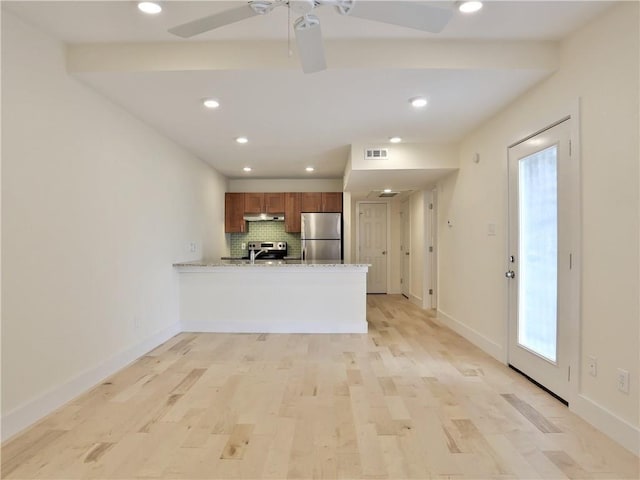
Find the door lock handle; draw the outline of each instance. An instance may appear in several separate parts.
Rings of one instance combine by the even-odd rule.
[[[508,270],[510,271],[505,272],[505,277],[508,278],[512,279],[515,278],[515,272],[512,270]]]

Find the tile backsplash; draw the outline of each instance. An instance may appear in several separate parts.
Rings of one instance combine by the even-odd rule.
[[[244,233],[230,233],[230,256],[235,257],[240,257],[247,254],[246,244],[242,249],[242,244],[251,241],[286,241],[288,245],[288,256],[300,256],[301,250],[300,233],[287,233],[284,229],[284,222],[266,221],[260,221],[258,222],[248,222],[248,232]]]

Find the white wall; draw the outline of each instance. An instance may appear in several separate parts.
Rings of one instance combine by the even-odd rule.
[[[561,65],[557,73],[521,97],[462,141],[460,151],[460,170],[439,183],[439,309],[470,338],[498,358],[505,359],[506,289],[504,274],[506,264],[507,146],[569,113],[580,96],[582,224],[582,282],[581,305],[580,364],[572,367],[580,370],[579,394],[572,408],[631,449],[638,451],[639,399],[638,393],[639,369],[639,238],[638,157],[639,67],[638,2],[621,2],[563,43]],[[616,370],[619,366],[630,371],[632,381],[629,395],[616,390]],[[598,358],[598,377],[590,377],[584,367],[586,354]],[[497,236],[487,236],[488,223],[497,224]],[[480,153],[480,164],[472,163],[474,152]],[[453,227],[447,228],[447,219],[455,221]]]
[[[3,434],[6,438],[177,332],[178,308],[177,276],[172,267],[173,262],[221,255],[224,250],[224,195],[226,180],[209,167],[121,109],[70,77],[65,71],[63,45],[28,26],[9,13],[2,12],[2,408]],[[197,243],[197,252],[188,252],[188,243]]]
[[[429,144],[405,143],[382,145],[374,145],[388,148],[390,160],[365,160],[364,155],[364,150],[372,145],[368,143],[353,143],[351,147],[351,161],[350,166],[352,170],[397,170],[436,169],[458,168],[457,144]]]
[[[232,192],[342,192],[342,179],[229,179],[229,191]]]

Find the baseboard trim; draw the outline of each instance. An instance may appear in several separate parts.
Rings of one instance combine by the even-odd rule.
[[[2,430],[1,435],[2,443],[31,426],[44,417],[78,396],[84,393],[106,378],[177,334],[181,332],[179,323],[176,323],[154,334],[136,345],[117,353],[99,365],[84,371],[66,382],[47,391],[28,402],[12,410],[2,417]]]
[[[578,395],[569,402],[569,409],[584,420],[634,454],[640,456],[640,428],[629,423],[587,397],[583,395]],[[441,310],[437,310],[438,319],[445,325],[502,363],[506,361],[504,357],[505,353],[502,347],[478,332],[460,322]]]
[[[326,324],[315,322],[310,322],[306,323],[302,321],[290,322],[270,322],[267,324],[263,321],[245,321],[241,322],[235,321],[190,321],[181,323],[183,332],[220,333],[287,333],[291,334],[306,333],[312,334],[343,333],[368,333],[368,326],[367,322]]]
[[[418,297],[415,295],[411,293],[410,292],[408,299],[414,304],[420,308],[423,309],[422,298]]]
[[[570,410],[631,452],[636,455],[640,455],[640,428],[631,424],[584,395],[578,394],[570,404]]]
[[[498,344],[487,337],[466,325],[439,309],[437,311],[437,318],[442,321],[443,324],[451,329],[478,347],[486,353],[490,355],[502,363],[506,363],[504,349]]]

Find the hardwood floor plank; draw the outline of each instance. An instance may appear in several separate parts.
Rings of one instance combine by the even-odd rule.
[[[254,427],[254,425],[238,424],[234,426],[228,441],[223,450],[220,456],[220,459],[231,459],[235,460],[242,459],[247,448],[250,442],[252,432]]]
[[[552,423],[533,407],[529,404],[519,398],[514,394],[502,394],[502,397],[506,400],[543,433],[561,433],[561,430]]]
[[[570,412],[566,407],[444,326],[436,318],[398,295],[380,295],[368,298],[369,333],[329,335],[288,334],[179,334],[2,445],[1,478],[40,479],[281,479],[290,478],[393,479],[559,479],[574,478],[639,479],[638,459]]]
[[[20,439],[14,440],[15,444],[10,444],[6,447],[2,447],[2,467],[0,471],[2,478],[7,478],[18,468],[23,464],[28,462],[40,452],[48,446],[55,442],[63,436],[69,433],[64,430],[44,430],[29,442],[20,442]]]
[[[548,458],[570,479],[589,479],[593,477],[586,472],[579,466],[576,463],[565,451],[543,451],[544,455]]]

